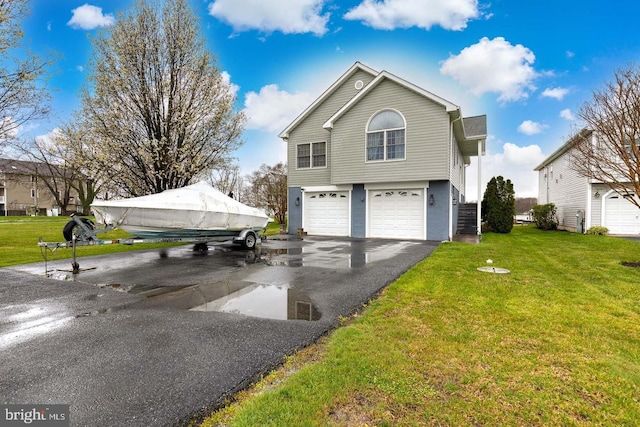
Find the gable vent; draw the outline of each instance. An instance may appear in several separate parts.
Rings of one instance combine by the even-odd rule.
[[[364,84],[362,80],[357,80],[354,86],[356,90],[359,90],[363,88]]]

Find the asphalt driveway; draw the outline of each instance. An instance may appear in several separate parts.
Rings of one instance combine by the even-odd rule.
[[[313,342],[337,324],[339,316],[349,315],[417,262],[428,256],[438,243],[305,237],[300,239],[267,241],[255,252],[240,251],[228,246],[217,246],[206,253],[193,253],[191,246],[78,259],[82,270],[77,276],[69,272],[70,260],[47,263],[49,277],[44,277],[44,262],[0,270],[0,402],[22,404],[70,404],[71,425],[136,426],[183,424],[216,408],[228,397],[283,362],[284,357]]]

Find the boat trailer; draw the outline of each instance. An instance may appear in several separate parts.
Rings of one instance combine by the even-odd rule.
[[[265,235],[259,235],[254,229],[245,229],[233,234],[214,235],[206,236],[178,237],[138,238],[98,239],[98,235],[115,229],[114,225],[108,224],[98,229],[90,219],[72,214],[71,219],[63,228],[64,242],[46,242],[40,237],[38,245],[41,249],[45,263],[45,271],[47,273],[48,251],[54,252],[61,248],[72,248],[72,273],[77,274],[81,271],[76,255],[76,247],[115,244],[131,245],[143,243],[194,243],[194,252],[207,252],[209,242],[226,242],[231,241],[235,244],[241,245],[244,249],[253,250],[259,242],[266,239]]]

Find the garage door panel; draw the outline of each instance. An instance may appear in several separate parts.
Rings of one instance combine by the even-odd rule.
[[[305,193],[304,202],[304,228],[307,233],[316,235],[339,236],[349,236],[349,195],[348,191],[327,191],[325,192],[319,192]]]
[[[624,197],[618,194],[613,194],[606,197],[605,204],[604,226],[608,228],[610,234],[640,234],[640,209]]]
[[[395,189],[393,190],[378,190],[369,192],[369,237],[393,238],[424,239],[424,189]]]

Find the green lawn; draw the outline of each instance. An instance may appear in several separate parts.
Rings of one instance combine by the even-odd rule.
[[[43,261],[43,248],[38,247],[38,242],[41,237],[47,242],[60,242],[64,241],[62,233],[63,227],[71,219],[67,217],[35,217],[20,216],[16,217],[0,217],[0,267]],[[77,256],[85,256],[138,250],[175,245],[170,243],[150,244],[145,243],[133,245],[114,245],[86,246],[77,248]],[[72,250],[63,248],[47,254],[49,260],[72,258]],[[131,236],[125,232],[118,229],[99,235],[100,239],[108,240],[127,237]],[[276,235],[279,230],[279,225],[276,221],[268,225],[266,235]]]
[[[237,395],[238,403],[231,404],[206,421],[205,425],[287,426],[342,425],[347,426],[396,425],[480,426],[640,425],[640,268],[622,266],[620,261],[640,261],[640,243],[618,238],[540,231],[532,227],[516,227],[510,235],[486,234],[481,244],[447,243],[396,281],[363,311],[320,342],[287,359],[282,368],[270,374],[251,389]],[[493,266],[509,269],[512,273],[504,275],[479,272],[475,268],[486,265],[486,259],[493,259]]]

